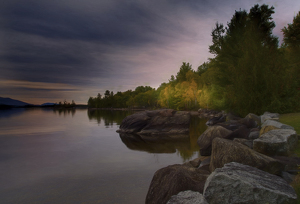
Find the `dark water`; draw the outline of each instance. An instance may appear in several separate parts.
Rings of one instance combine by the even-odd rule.
[[[95,111],[91,112],[84,110],[54,111],[50,109],[14,109],[10,110],[0,111],[0,203],[109,203],[120,203],[124,204],[143,203],[154,172],[159,169],[168,165],[185,162],[197,157],[200,153],[196,142],[199,135],[206,129],[205,122],[196,117],[192,119],[190,136],[183,140],[177,141],[146,142],[138,138],[122,138],[116,132],[123,118],[132,113],[121,111]]]

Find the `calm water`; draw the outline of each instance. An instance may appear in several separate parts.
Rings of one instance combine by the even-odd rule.
[[[185,140],[178,142],[161,141],[161,143],[145,142],[141,140],[122,140],[116,132],[123,118],[132,113],[121,111],[98,111],[90,112],[86,110],[62,111],[54,111],[50,109],[13,109],[0,112],[0,203],[100,203],[135,204],[144,203],[148,188],[155,171],[165,166],[178,163],[180,164],[195,158],[199,155],[198,147],[196,143],[198,136],[206,129],[205,122],[197,118],[192,119],[190,137]]]

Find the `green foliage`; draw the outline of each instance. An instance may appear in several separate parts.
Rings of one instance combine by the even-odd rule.
[[[254,5],[249,12],[245,10],[236,11],[226,26],[217,22],[212,32],[212,44],[208,49],[215,57],[202,64],[194,71],[190,63],[183,62],[176,75],[172,75],[167,83],[162,83],[156,90],[148,86],[139,86],[133,91],[119,92],[115,94],[107,89],[103,98],[100,93],[96,98],[90,97],[88,101],[89,107],[104,108],[124,108],[128,107],[157,108],[165,107],[180,110],[197,110],[199,107],[233,111],[240,115],[245,115],[251,112],[257,114],[261,114],[266,111],[277,112],[281,113],[288,112],[300,111],[300,60],[299,56],[300,50],[300,11],[295,18],[293,23],[282,29],[284,36],[284,44],[278,48],[278,38],[272,35],[272,31],[276,24],[272,20],[272,14],[274,14],[274,7],[270,7],[266,5]]]
[[[75,101],[73,99],[71,103],[66,101],[65,99],[63,103],[61,101],[56,105],[54,106],[57,108],[74,108],[76,105]]]

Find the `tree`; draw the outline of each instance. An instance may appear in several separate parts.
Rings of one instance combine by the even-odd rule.
[[[186,74],[188,71],[192,71],[192,65],[188,64],[190,63],[183,62],[182,66],[181,66],[179,71],[176,76],[176,80],[177,82],[181,82],[186,81]]]
[[[245,11],[236,11],[231,20],[226,27],[217,23],[212,33],[212,39],[213,43],[210,47],[210,52],[216,56],[214,60],[215,78],[214,94],[211,94],[212,97],[217,96],[223,100],[221,104],[226,105],[227,109],[234,110],[242,115],[251,112],[259,114],[266,110],[274,110],[280,108],[272,102],[280,97],[276,89],[280,84],[280,76],[281,64],[277,62],[279,57],[278,46],[278,39],[272,35],[272,31],[275,26],[271,16],[274,12],[274,7],[269,8],[267,5],[256,5],[251,8],[249,14]]]
[[[287,64],[286,70],[285,72],[286,76],[285,91],[285,97],[286,99],[285,104],[289,104],[290,108],[289,112],[296,111],[300,111],[300,107],[299,103],[300,97],[300,59],[299,55],[300,51],[300,10],[294,18],[292,24],[288,24],[288,26],[283,28],[282,31],[284,35],[283,42],[284,40],[284,44],[281,49],[284,51],[285,57],[285,64]]]
[[[286,47],[287,57],[289,62],[290,70],[291,70],[290,74],[294,77],[297,82],[297,87],[299,87],[300,89],[300,59],[299,55],[300,51],[300,10],[297,15],[294,17],[293,22],[292,24],[288,24],[288,26],[283,28],[282,31],[284,35],[283,39]]]

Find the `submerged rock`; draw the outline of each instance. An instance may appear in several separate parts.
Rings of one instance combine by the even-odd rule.
[[[204,196],[208,203],[213,204],[229,204],[252,203],[267,203],[272,204],[297,203],[297,196],[294,189],[289,185],[288,185],[286,181],[279,177],[253,167],[234,162],[226,164],[223,168],[216,169],[207,179],[204,189]]]

